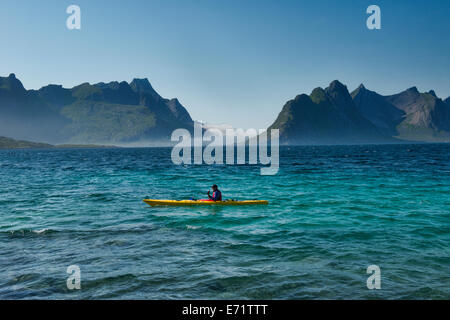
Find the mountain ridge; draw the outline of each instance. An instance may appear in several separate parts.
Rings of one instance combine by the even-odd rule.
[[[349,93],[347,87],[337,80],[333,80],[328,87],[324,89],[319,87],[314,89],[310,95],[303,94],[299,95],[294,99],[287,102],[275,121],[268,129],[280,129],[280,143],[285,144],[325,144],[358,143],[388,142],[392,139],[383,135],[374,125],[360,114]]]
[[[0,136],[10,136],[16,139],[40,141],[57,144],[120,144],[137,143],[141,145],[147,142],[160,144],[169,142],[171,132],[178,128],[185,128],[192,132],[194,122],[189,113],[177,98],[167,99],[160,96],[147,78],[134,78],[131,82],[121,81],[101,82],[93,84],[86,82],[68,89],[59,84],[49,84],[37,90],[26,90],[21,81],[12,73],[7,77],[0,77]],[[299,94],[293,99],[286,102],[278,116],[268,129],[280,129],[280,142],[286,144],[332,144],[393,143],[403,141],[432,142],[450,142],[450,97],[441,100],[432,89],[422,93],[414,86],[396,94],[384,96],[368,89],[362,83],[350,93],[347,86],[335,79],[325,88],[317,87],[309,94]]]
[[[333,80],[327,88],[315,88],[310,95],[303,94],[297,95],[295,99],[287,101],[275,121],[268,129],[280,129],[280,143],[285,144],[342,144],[375,143],[392,143],[405,141],[418,142],[450,142],[450,97],[445,100],[439,99],[433,89],[422,94],[415,86],[393,95],[384,96],[367,89],[362,83],[350,94],[346,86],[337,80]]]
[[[164,99],[153,88],[147,78],[141,79],[135,78],[129,83],[125,81],[114,81],[107,83],[102,82],[94,84],[86,82],[71,88],[65,88],[61,85],[51,84],[44,86],[38,90],[26,90],[20,81],[13,73],[6,77],[0,77],[0,135],[9,136],[20,139],[37,140],[52,143],[73,143],[77,144],[100,143],[159,142],[169,142],[171,132],[175,129],[182,128],[193,130],[193,120],[184,106],[176,99]]]

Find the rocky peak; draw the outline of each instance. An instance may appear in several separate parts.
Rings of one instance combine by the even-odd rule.
[[[139,92],[145,92],[154,91],[148,79],[146,78],[141,79],[137,78],[134,78],[130,84],[130,85],[134,91]]]
[[[192,122],[192,120],[189,114],[186,110],[181,104],[177,98],[174,98],[167,101],[167,106],[174,116],[179,120],[183,122]]]
[[[132,89],[129,83],[125,81],[121,81],[119,84],[119,89]]]
[[[151,95],[153,99],[158,100],[162,99],[160,95],[154,90],[149,81],[147,78],[139,79],[140,78],[135,78],[130,84],[132,90],[138,93]]]
[[[341,83],[337,80],[334,80],[334,81],[330,83],[329,87],[325,89],[328,98],[330,98],[335,105],[345,109],[349,112],[353,112],[354,106],[354,104],[352,98],[349,93],[347,87]]]
[[[10,76],[4,78],[0,77],[0,88],[3,88],[9,90],[13,92],[24,92],[26,91],[22,84],[20,80],[17,79],[14,73],[12,73],[8,75]]]
[[[326,99],[326,93],[324,89],[320,87],[317,87],[311,92],[310,96],[311,100],[315,103],[319,103],[324,100]]]
[[[418,94],[419,92],[416,86],[414,86],[412,87],[407,89],[406,91],[410,93]]]
[[[309,101],[310,103],[311,99],[307,94],[301,94],[299,95],[298,95],[292,100],[291,101],[296,104],[304,103]]]
[[[366,94],[371,92],[370,90],[366,89],[364,85],[362,84],[361,84],[350,94],[353,99],[358,96],[362,94]]]
[[[327,89],[328,92],[335,92],[344,93],[348,93],[347,87],[343,84],[337,80],[333,80],[335,81],[332,81]]]

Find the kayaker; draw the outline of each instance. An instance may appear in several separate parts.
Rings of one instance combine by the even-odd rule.
[[[212,197],[210,194],[210,191],[208,191],[208,196],[209,200],[216,201],[222,201],[222,195],[220,190],[218,190],[218,186],[215,184],[211,187],[213,191]]]

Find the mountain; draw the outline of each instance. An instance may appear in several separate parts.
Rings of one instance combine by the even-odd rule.
[[[426,93],[420,93],[416,87],[410,88],[398,94],[387,96],[382,96],[361,86],[351,94],[361,114],[375,124],[379,130],[403,140],[414,141],[441,142],[450,141],[450,105],[438,98],[433,90]]]
[[[433,90],[426,93],[421,93],[414,87],[395,95],[387,96],[386,100],[394,105],[399,109],[406,113],[405,119],[398,125],[399,137],[403,139],[422,141],[450,141],[450,106],[437,97]]]
[[[356,90],[351,93],[354,102],[358,109],[365,118],[369,120],[384,134],[390,136],[398,136],[397,126],[402,122],[405,115],[404,111],[399,109],[388,101],[384,97],[373,91],[368,90],[361,84]]]
[[[43,141],[54,144],[140,144],[168,144],[172,131],[178,128],[184,128],[192,131],[194,123],[188,112],[178,99],[165,99],[156,92],[147,79],[134,79],[129,83],[125,81],[93,84],[83,83],[72,88],[64,88],[60,85],[50,84],[38,90],[26,90],[19,79],[13,73],[6,77],[0,77],[0,136],[8,136],[23,140]],[[384,96],[367,89],[362,85],[350,94],[346,86],[335,79],[326,89],[315,88],[310,95],[300,94],[285,104],[274,123],[268,129],[280,129],[280,142],[284,144],[337,144],[378,143],[402,141],[450,142],[450,97],[444,100],[440,99],[433,90],[421,94],[415,86],[395,95]]]
[[[268,129],[280,129],[280,143],[285,144],[334,144],[367,143],[388,142],[393,140],[377,128],[374,124],[364,117],[360,111],[356,106],[345,85],[335,80],[326,89],[318,88],[314,89],[310,95],[302,94],[291,100],[286,103],[275,121]]]
[[[48,137],[54,136],[67,122],[65,118],[50,108],[50,107],[39,95],[36,91],[27,91],[23,86],[21,82],[16,78],[14,74],[10,74],[7,78],[0,77],[0,135],[11,136],[21,139],[33,139],[46,141]]]
[[[268,129],[280,129],[280,144],[341,144],[398,142],[405,141],[432,142],[450,142],[450,97],[444,101],[438,97],[433,90],[425,93],[420,93],[417,88],[413,87],[395,95],[384,96],[365,88],[362,84],[350,94],[345,85],[335,80],[326,89],[318,88],[314,89],[310,95],[302,94],[286,103],[275,121]]]
[[[124,81],[92,84],[84,83],[69,89],[64,88],[60,85],[49,85],[37,90],[26,90],[17,78],[13,74],[5,78],[0,77],[0,135],[11,136],[22,139],[33,139],[55,143],[74,143],[78,144],[95,143],[162,142],[168,142],[172,131],[178,128],[193,129],[193,122],[188,112],[177,99],[166,99],[161,97],[152,87],[148,79],[134,79],[130,84]]]

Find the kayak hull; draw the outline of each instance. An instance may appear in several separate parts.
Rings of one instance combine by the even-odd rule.
[[[212,205],[267,205],[269,201],[263,200],[257,200],[235,201],[230,200],[226,201],[217,201],[183,200],[165,200],[147,199],[142,200],[151,206],[188,206],[207,205],[205,206]]]

